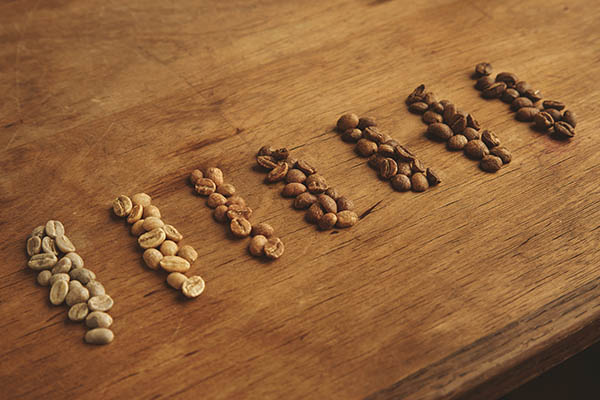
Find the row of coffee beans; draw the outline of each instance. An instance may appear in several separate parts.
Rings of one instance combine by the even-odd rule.
[[[523,122],[533,122],[536,129],[545,132],[549,131],[555,139],[571,139],[575,134],[576,118],[575,113],[569,110],[564,110],[565,104],[559,101],[549,100],[543,100],[541,92],[535,89],[528,83],[519,79],[514,73],[506,72],[498,73],[495,78],[491,76],[493,69],[491,64],[484,62],[476,65],[473,76],[477,81],[474,87],[481,91],[482,98],[491,99],[497,98],[509,104],[512,111],[516,113],[516,119]]]
[[[248,248],[251,255],[258,257],[265,257],[269,259],[277,259],[283,255],[284,245],[280,238],[275,236],[273,227],[265,222],[253,226],[250,221],[253,211],[248,207],[244,198],[236,194],[234,185],[224,182],[224,176],[221,170],[215,167],[210,167],[203,172],[197,168],[190,175],[190,182],[194,187],[195,192],[203,196],[207,196],[207,206],[213,209],[213,217],[217,222],[229,224],[229,228],[233,236],[237,238],[243,238],[253,235]]]
[[[68,318],[73,321],[84,321],[89,329],[84,337],[85,342],[92,344],[109,344],[114,338],[113,332],[109,329],[113,321],[112,317],[107,313],[113,306],[113,299],[106,294],[104,286],[96,279],[96,275],[91,270],[84,268],[84,262],[71,241],[66,235],[64,226],[60,221],[50,220],[45,224],[35,228],[27,240],[26,248],[29,258],[28,267],[38,272],[37,281],[41,286],[50,286],[49,297],[51,304],[58,306],[64,303],[69,307]]]
[[[425,85],[421,84],[405,99],[410,111],[417,114],[422,114],[422,121],[428,125],[427,136],[433,140],[446,142],[448,150],[455,151],[463,150],[465,155],[471,159],[480,161],[480,169],[489,172],[496,172],[505,164],[509,163],[512,159],[512,154],[506,147],[502,146],[500,141],[496,134],[490,130],[482,130],[480,125],[473,115],[460,111],[454,104],[447,100],[438,101],[433,93],[425,91]]]
[[[362,157],[369,157],[368,165],[375,169],[381,179],[389,180],[393,188],[398,191],[408,191],[423,192],[431,186],[438,185],[441,181],[440,177],[433,169],[425,167],[422,161],[417,158],[414,153],[387,134],[380,131],[374,118],[370,117],[359,118],[355,113],[343,114],[338,120],[336,126],[341,135],[343,141],[356,143],[355,151]]]
[[[180,290],[187,298],[196,298],[205,290],[205,281],[198,275],[188,277],[184,275],[191,267],[198,257],[196,250],[190,245],[180,246],[183,235],[173,226],[164,223],[159,208],[153,205],[151,197],[145,193],[137,193],[130,198],[125,195],[118,196],[113,202],[113,212],[119,217],[126,218],[131,227],[131,234],[137,237],[139,246],[143,249],[143,260],[148,267],[154,270],[161,268],[170,274],[167,277],[167,283],[176,290]]]
[[[266,182],[271,183],[282,181],[286,183],[281,193],[283,197],[294,198],[293,206],[297,209],[307,209],[305,218],[310,223],[317,224],[320,229],[327,230],[334,228],[348,228],[356,224],[358,220],[357,214],[353,211],[354,205],[352,201],[338,192],[335,188],[329,186],[325,178],[317,173],[317,169],[305,160],[297,160],[290,157],[287,148],[275,149],[269,146],[263,146],[258,152],[256,158],[257,164],[268,171]]]

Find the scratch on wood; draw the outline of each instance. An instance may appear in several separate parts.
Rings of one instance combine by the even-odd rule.
[[[359,218],[361,220],[367,216],[372,212],[374,211],[374,209],[384,200],[380,200],[360,215]]]

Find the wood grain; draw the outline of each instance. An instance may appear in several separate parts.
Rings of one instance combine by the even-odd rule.
[[[600,215],[598,117],[599,5],[585,1],[473,2],[463,0],[408,3],[401,1],[254,1],[202,2],[25,0],[0,4],[0,249],[6,258],[0,273],[1,359],[0,386],[3,398],[287,398],[495,398],[597,340],[600,309]],[[33,272],[26,269],[25,240],[32,228],[50,218],[62,220],[81,254],[114,298],[115,342],[103,348],[83,344],[84,327],[66,321],[66,309],[49,305],[46,289],[36,286]],[[207,290],[197,301],[184,301],[165,285],[165,275],[146,269],[125,223],[111,216],[110,203],[119,193],[149,192],[168,223],[174,224],[201,255],[191,271],[205,277]],[[262,184],[263,175],[253,169],[253,153],[265,143],[286,147],[317,165],[329,182],[354,200],[360,214],[370,210],[353,229],[319,233],[279,194],[280,186]],[[495,130],[514,156],[513,162],[495,174],[482,173],[475,163],[424,138],[425,126],[407,111],[403,98],[420,83],[475,115],[484,127]],[[377,118],[381,127],[442,174],[443,184],[424,193],[397,193],[381,181],[332,130],[338,116],[348,110]],[[571,143],[553,141],[517,122],[505,103],[481,100],[469,77],[475,63],[486,60],[527,80],[549,98],[563,101],[580,116],[577,135]],[[191,168],[218,165],[255,211],[254,220],[271,222],[287,247],[283,258],[271,264],[250,258],[245,242],[230,239],[184,181]]]

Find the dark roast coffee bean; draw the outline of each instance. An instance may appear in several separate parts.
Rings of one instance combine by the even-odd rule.
[[[501,146],[497,146],[490,149],[490,154],[491,154],[498,157],[502,160],[503,164],[507,164],[511,162],[512,159],[512,155],[510,151],[505,147]]]
[[[533,107],[533,103],[529,98],[525,97],[518,97],[518,98],[514,100],[511,104],[511,110],[516,111],[517,111],[521,108],[528,107]]]
[[[575,131],[573,127],[569,124],[566,122],[562,121],[554,124],[554,136],[560,139],[569,139],[575,136]]]
[[[516,89],[520,94],[520,95],[524,96],[526,92],[532,88],[530,84],[524,81],[518,81],[515,85],[514,89]]]
[[[427,92],[429,93],[426,93],[423,99],[423,102],[427,104],[429,106],[434,103],[438,101],[437,100],[435,96],[432,92]]]
[[[435,102],[431,104],[430,103],[429,110],[439,114],[442,114],[444,110],[444,107],[441,102]]]
[[[465,145],[464,150],[465,155],[470,158],[476,160],[481,160],[484,156],[489,154],[489,150],[483,141],[479,140],[471,140]]]
[[[504,92],[507,88],[507,87],[506,83],[502,82],[496,82],[482,91],[482,97],[487,99],[500,98]]]
[[[534,120],[535,126],[539,129],[544,131],[549,129],[553,127],[554,124],[554,120],[550,114],[546,112],[539,112],[539,113],[535,115]]]
[[[394,154],[396,159],[400,161],[410,162],[411,161],[416,158],[415,154],[410,150],[404,146],[398,144],[398,145],[394,146]]]
[[[488,172],[495,172],[499,170],[502,166],[503,164],[502,160],[498,157],[493,155],[486,155],[481,159],[480,164],[480,168],[485,171]]]
[[[444,110],[443,117],[445,123],[449,124],[454,116],[457,112],[457,109],[455,105],[451,103],[450,103],[445,106]]]
[[[463,149],[468,142],[468,140],[465,136],[461,134],[457,134],[449,138],[447,142],[447,148],[452,151],[461,150]]]
[[[476,130],[470,127],[467,127],[462,134],[463,135],[469,140],[473,140],[481,138],[480,137],[480,133]]]
[[[408,108],[410,112],[417,114],[422,114],[426,111],[428,110],[429,106],[427,103],[419,101],[420,102],[415,102],[410,104]]]
[[[555,109],[560,111],[560,110],[564,109],[565,105],[565,104],[559,101],[547,100],[542,102],[543,106],[543,107],[547,109]]]
[[[472,114],[468,114],[467,117],[467,126],[476,130],[480,130],[480,125],[478,121],[476,120]]]
[[[439,113],[429,110],[431,111],[426,111],[423,115],[422,120],[427,124],[429,124],[443,121],[443,117]]]
[[[379,176],[383,179],[388,180],[397,174],[398,170],[397,166],[396,161],[390,158],[385,158],[379,162]]]
[[[479,78],[475,84],[475,88],[479,90],[483,90],[489,87],[494,83],[494,79],[490,76],[484,76],[480,78]]]
[[[393,158],[394,156],[394,148],[392,145],[388,144],[381,144],[378,148],[378,154],[382,156],[383,157],[388,157]]]
[[[467,126],[467,119],[463,114],[457,113],[452,118],[449,125],[452,130],[455,134],[461,134]]]
[[[429,186],[435,186],[441,183],[441,179],[438,173],[432,169],[431,168],[427,168],[426,175],[427,181],[428,179]]]
[[[540,101],[543,97],[542,93],[538,90],[536,90],[532,88],[529,89],[524,92],[524,95],[535,103],[535,102]]]
[[[378,128],[374,126],[370,126],[370,127],[365,128],[363,132],[363,137],[366,139],[376,143],[379,144],[383,143],[385,140],[384,135]]]
[[[433,123],[428,126],[427,132],[429,136],[433,138],[441,141],[445,141],[451,138],[454,134],[451,128],[447,125],[443,123]]]
[[[516,119],[523,122],[531,122],[539,111],[537,108],[533,107],[523,107],[518,110],[516,114]]]
[[[503,94],[501,98],[503,102],[510,104],[517,98],[521,95],[520,94],[516,89],[512,88],[508,88]]]
[[[572,126],[573,128],[576,127],[577,121],[577,119],[575,113],[569,110],[567,110],[563,113],[562,118],[562,120]]]
[[[409,105],[416,102],[422,101],[424,98],[425,93],[424,92],[425,88],[425,84],[421,84],[421,85],[414,89],[412,93],[408,96],[406,100],[406,104]]]
[[[484,130],[481,136],[481,140],[490,148],[500,145],[500,141],[498,137],[490,130]]]
[[[560,111],[556,109],[544,109],[541,111],[548,113],[553,118],[554,122],[558,122],[558,121],[562,120],[562,115]]]
[[[515,85],[518,80],[517,76],[513,73],[507,72],[502,72],[498,74],[497,73],[496,79],[495,77],[496,82],[501,82],[505,83],[507,87],[511,88],[515,86]]]

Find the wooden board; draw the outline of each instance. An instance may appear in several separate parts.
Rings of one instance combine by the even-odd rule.
[[[585,1],[423,2],[383,1],[131,1],[26,1],[0,4],[0,230],[2,255],[0,310],[3,339],[0,344],[2,398],[302,398],[495,398],[597,340],[600,309],[600,177],[598,137],[600,6]],[[47,289],[36,286],[33,272],[26,268],[25,240],[32,228],[50,218],[62,220],[81,254],[114,298],[115,342],[103,348],[83,344],[84,327],[66,321],[66,308],[49,306]],[[165,275],[146,269],[125,223],[111,216],[110,203],[118,194],[148,191],[168,222],[178,227],[201,255],[191,271],[206,278],[207,291],[195,301],[184,301],[164,284]],[[301,214],[279,195],[280,186],[265,186],[262,174],[253,169],[255,151],[265,143],[289,147],[294,155],[312,160],[333,185],[354,200],[360,213],[370,210],[353,229],[322,233],[305,223]],[[425,126],[405,109],[404,97],[420,83],[475,115],[485,128],[494,129],[514,154],[514,161],[495,175],[482,173],[475,163],[423,137]],[[379,179],[331,129],[339,115],[347,110],[376,117],[384,131],[411,147],[429,165],[441,171],[443,184],[422,194],[397,193]],[[230,239],[185,182],[190,169],[212,165],[221,167],[255,211],[254,221],[270,221],[286,244],[286,255],[275,263],[259,262],[246,253],[247,242]],[[555,142],[515,120],[505,103],[481,100],[469,77],[475,63],[484,61],[519,75],[552,99],[562,100],[581,117],[572,143]]]

